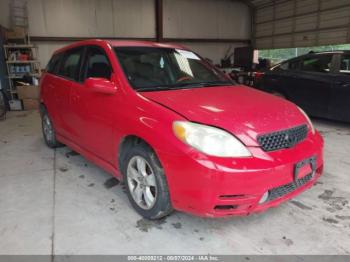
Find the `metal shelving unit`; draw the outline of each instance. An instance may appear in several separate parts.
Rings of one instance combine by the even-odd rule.
[[[10,4],[10,14],[12,30],[7,35],[7,43],[3,46],[8,76],[7,77],[9,85],[9,94],[15,108],[18,108],[17,104],[21,104],[21,96],[17,91],[17,86],[24,84],[34,87],[37,82],[35,78],[39,78],[41,72],[40,63],[38,60],[38,47],[32,44],[31,45],[28,27],[28,9],[26,0],[12,0]]]
[[[36,59],[38,52],[36,45],[16,44],[7,44],[9,45],[4,45],[5,57],[8,75],[10,90],[11,99],[16,99],[16,86],[14,82],[17,79],[21,79],[24,77],[40,77],[40,62]],[[24,53],[25,53],[28,59],[21,59],[19,56]]]

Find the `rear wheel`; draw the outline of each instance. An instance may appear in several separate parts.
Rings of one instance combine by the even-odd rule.
[[[55,148],[63,145],[56,140],[56,134],[51,120],[46,110],[43,110],[42,115],[42,130],[44,139],[47,146],[51,148]]]
[[[142,143],[129,149],[126,153],[127,154],[123,172],[124,176],[124,181],[127,187],[128,198],[136,211],[142,216],[148,219],[159,219],[171,213],[172,209],[169,192],[163,168],[162,168],[158,159],[154,152],[146,144]]]

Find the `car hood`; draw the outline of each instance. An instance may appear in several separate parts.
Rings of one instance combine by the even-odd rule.
[[[285,129],[308,122],[295,105],[281,98],[244,86],[224,86],[222,87],[210,87],[148,92],[141,92],[143,96],[176,112],[191,121],[199,123],[218,127],[226,130],[232,133],[248,146],[258,146],[257,141],[257,135]]]

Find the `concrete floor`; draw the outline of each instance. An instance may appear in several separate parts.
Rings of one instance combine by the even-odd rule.
[[[315,186],[292,201],[258,215],[220,219],[204,219],[177,212],[160,222],[149,222],[142,219],[134,212],[129,203],[121,185],[112,186],[109,175],[79,155],[72,154],[70,149],[65,147],[54,150],[47,148],[42,139],[39,115],[35,112],[10,112],[6,121],[0,123],[0,254],[209,254],[350,254],[350,248],[350,125],[315,120],[315,124],[325,137],[325,174]]]

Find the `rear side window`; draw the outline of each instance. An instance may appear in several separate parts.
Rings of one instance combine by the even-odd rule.
[[[100,78],[104,78],[110,80],[112,71],[112,68],[108,58],[105,52],[102,48],[93,46],[91,46],[87,48],[85,63],[84,67],[83,80],[90,77]]]
[[[315,72],[324,73],[329,73],[331,69],[332,55],[316,55],[318,56],[314,56],[307,58],[305,58],[302,62],[301,66],[303,71]]]
[[[350,55],[343,55],[341,59],[340,68],[340,73],[341,73],[345,74],[350,75]]]
[[[74,80],[78,81],[79,77],[80,62],[81,60],[83,48],[77,48],[76,49],[70,50],[66,53],[65,54],[60,64],[60,68],[58,74],[61,76]]]

